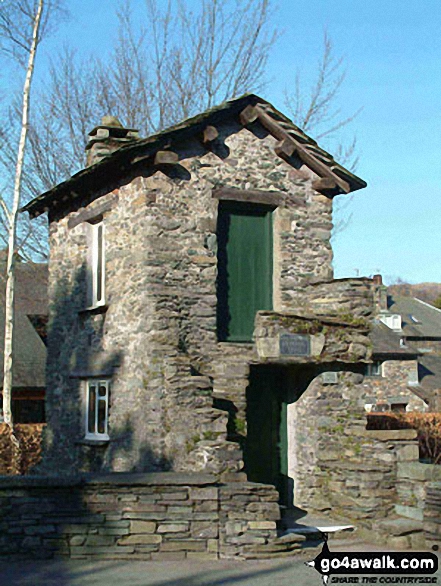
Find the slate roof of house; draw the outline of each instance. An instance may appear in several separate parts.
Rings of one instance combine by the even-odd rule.
[[[400,343],[401,336],[381,322],[377,321],[373,324],[370,336],[373,346],[373,355],[376,356],[392,355],[404,359],[415,359],[419,356],[419,352],[415,349],[407,346],[402,346]]]
[[[249,114],[257,116],[257,121],[279,140],[282,148],[287,144],[305,164],[314,170],[318,175],[331,183],[336,183],[335,187],[328,187],[330,195],[354,191],[367,186],[364,181],[336,162],[330,154],[323,149],[288,118],[263,99],[253,94],[247,94],[241,97],[231,100],[191,118],[187,119],[156,134],[126,144],[102,160],[81,170],[70,178],[42,194],[23,207],[21,211],[28,211],[32,218],[50,210],[54,205],[59,205],[82,192],[92,191],[96,192],[114,178],[121,175],[121,171],[127,170],[142,157],[145,162],[159,150],[171,150],[174,144],[202,134],[208,125],[214,125],[228,119],[234,119],[245,126],[254,122],[246,122],[243,116],[246,108],[250,107]]]
[[[397,296],[392,296],[388,298],[389,311],[402,315],[402,328],[403,332],[406,337],[428,337],[441,338],[441,311],[425,302],[413,297]]]
[[[441,356],[430,354],[424,354],[418,361],[418,375],[421,386],[428,391],[432,391],[437,389],[441,389]]]
[[[32,324],[28,316],[46,316],[48,312],[47,289],[47,265],[34,263],[16,263],[16,293],[14,343],[13,388],[45,388],[46,346]],[[3,372],[4,315],[5,284],[6,285],[4,256],[0,255],[0,283],[0,372]],[[0,389],[2,384],[0,380]]]

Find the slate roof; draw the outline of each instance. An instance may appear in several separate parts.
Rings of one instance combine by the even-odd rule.
[[[373,355],[376,356],[392,355],[404,359],[415,359],[419,356],[419,352],[415,349],[407,346],[402,346],[400,343],[401,336],[381,322],[377,321],[373,324],[370,336],[373,346]]]
[[[202,133],[207,126],[216,124],[229,119],[234,119],[246,125],[240,117],[247,106],[254,107],[259,116],[258,121],[272,134],[283,142],[287,142],[295,148],[295,152],[309,167],[314,168],[320,177],[329,179],[336,178],[338,184],[332,195],[356,190],[367,186],[364,181],[336,162],[330,154],[323,149],[288,118],[277,110],[268,102],[252,93],[229,101],[146,138],[128,143],[100,161],[78,172],[70,178],[42,194],[23,207],[21,211],[28,211],[32,218],[51,209],[54,205],[61,204],[72,197],[89,190],[97,191],[105,186],[112,179],[126,171],[142,157],[145,160],[160,150],[169,150],[176,144]]]
[[[45,316],[48,312],[47,287],[47,265],[34,263],[16,263],[16,294],[14,344],[13,388],[45,388],[46,346],[32,324],[28,316]],[[6,286],[4,255],[0,255],[0,323],[0,373],[3,373],[4,316],[5,284]]]
[[[427,338],[441,338],[441,311],[434,307],[414,297],[396,296],[389,296],[388,301],[389,312],[402,315],[402,328],[403,332],[406,337]]]
[[[437,389],[441,389],[441,356],[430,354],[425,354],[418,360],[418,370],[419,380],[422,387],[427,390],[432,391]]]

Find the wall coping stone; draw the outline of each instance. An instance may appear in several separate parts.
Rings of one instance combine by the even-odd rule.
[[[0,475],[0,488],[51,487],[70,487],[90,485],[115,485],[136,486],[163,485],[176,486],[187,485],[196,486],[217,484],[218,480],[215,475],[200,473],[191,474],[187,473],[164,472],[152,473],[119,473],[118,472],[105,474],[82,474],[62,476],[41,476],[37,475],[21,476],[12,476]]]
[[[346,328],[369,333],[370,329],[369,321],[365,319],[359,323],[351,323],[339,317],[318,315],[313,313],[303,312],[301,313],[289,311],[285,311],[279,312],[271,310],[259,310],[257,313],[257,321],[259,316],[282,320],[291,318],[297,320],[308,322],[313,322],[338,327]]]
[[[421,481],[436,481],[441,480],[441,466],[432,464],[428,464],[420,462],[415,462],[411,463],[407,462],[398,462],[397,467],[397,474],[398,478],[408,478]]]

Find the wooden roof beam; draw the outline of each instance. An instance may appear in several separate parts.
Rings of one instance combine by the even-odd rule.
[[[295,143],[291,140],[287,140],[285,139],[278,142],[275,147],[275,153],[280,157],[287,161],[291,158],[296,151]]]
[[[296,141],[262,108],[257,105],[254,109],[261,124],[276,138],[280,141],[276,148],[284,145],[281,152],[285,155],[289,150],[288,144],[291,144],[299,157],[303,162],[321,177],[325,177],[334,180],[337,185],[346,193],[350,192],[351,188],[348,182],[337,176],[327,165],[316,158],[301,144]],[[245,112],[246,108],[241,115]]]
[[[240,114],[240,116],[239,116],[241,124],[245,126],[252,123],[253,122],[258,119],[258,112],[255,106],[248,105]]]
[[[325,195],[336,195],[342,192],[341,188],[337,184],[334,179],[327,177],[322,177],[312,182],[312,186],[314,190]]]
[[[174,165],[179,162],[179,158],[178,154],[172,151],[168,150],[164,151],[158,150],[155,155],[154,160],[154,165]]]
[[[202,142],[206,145],[208,145],[216,140],[219,136],[219,132],[216,127],[212,126],[213,125],[208,125],[204,130],[202,134]]]

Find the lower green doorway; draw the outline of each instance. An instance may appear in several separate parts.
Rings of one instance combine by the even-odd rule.
[[[287,425],[287,395],[284,369],[274,366],[251,366],[249,384],[246,395],[247,407],[247,435],[244,452],[245,468],[249,481],[271,484],[276,487],[280,495],[280,504],[290,506],[292,502],[292,483],[288,477],[288,448]]]

